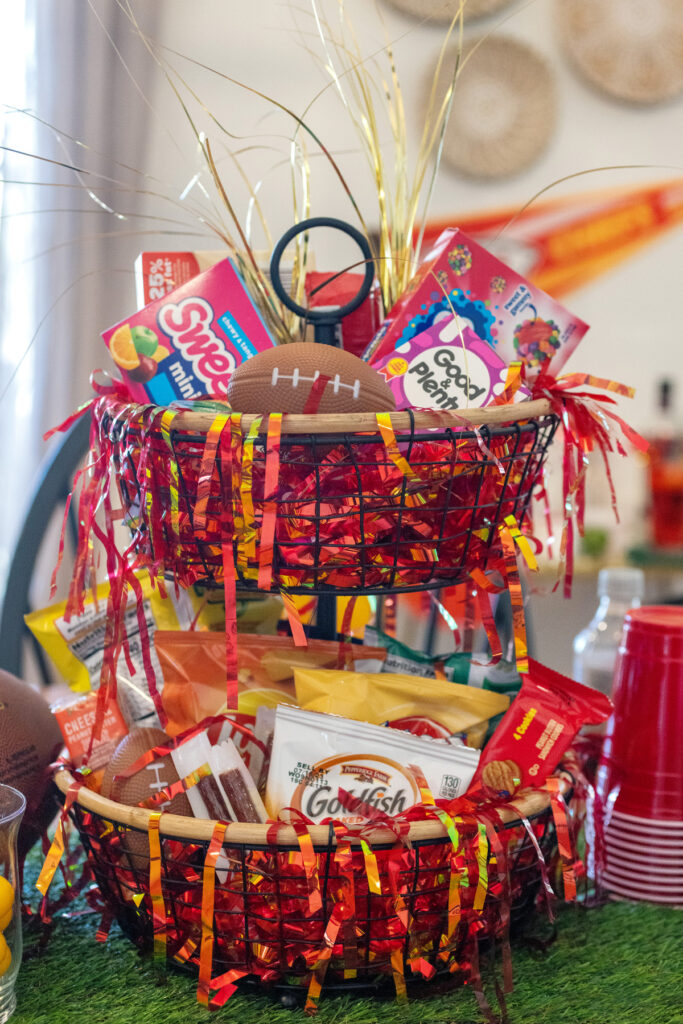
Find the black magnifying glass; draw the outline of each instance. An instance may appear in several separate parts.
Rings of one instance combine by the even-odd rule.
[[[273,288],[278,297],[287,308],[301,318],[313,324],[315,342],[333,346],[340,346],[340,333],[339,328],[344,317],[359,307],[369,293],[374,279],[375,268],[369,243],[365,235],[345,221],[329,217],[316,217],[304,220],[292,226],[279,240],[273,251],[270,264],[270,275]],[[356,295],[344,305],[336,308],[313,309],[301,306],[292,299],[283,286],[280,270],[281,258],[288,244],[298,235],[318,227],[324,227],[336,229],[350,236],[358,245],[361,251],[365,268],[363,281]],[[334,279],[335,273],[330,273],[330,280]]]

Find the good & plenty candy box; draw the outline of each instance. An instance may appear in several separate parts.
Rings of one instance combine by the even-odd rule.
[[[180,399],[191,399],[207,395],[225,397],[228,379],[237,366],[256,353],[273,347],[275,343],[232,261],[224,259],[102,334],[103,338],[135,401],[165,405]]]
[[[589,327],[545,293],[526,280],[457,228],[443,231],[403,294],[389,312],[381,328],[363,355],[373,366],[385,365],[392,355],[443,318],[456,318],[459,330],[467,329],[490,346],[505,365],[519,359],[525,362],[529,371],[536,373],[545,368],[556,375]]]
[[[374,364],[387,381],[395,397],[397,409],[415,408],[450,410],[484,406],[504,388],[507,366],[489,344],[480,338],[467,326],[459,330],[457,320],[450,315],[444,314],[429,329],[405,341],[401,341],[393,353]]]

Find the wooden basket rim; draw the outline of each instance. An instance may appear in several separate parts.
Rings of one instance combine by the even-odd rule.
[[[461,432],[477,426],[502,426],[542,418],[552,413],[551,402],[546,399],[536,399],[477,409],[464,409],[460,411],[406,411],[389,413],[393,429],[398,432],[427,430],[440,428]],[[377,413],[366,412],[351,414],[331,414],[323,415],[283,414],[282,433],[292,435],[377,433]],[[206,433],[214,423],[217,413],[204,410],[191,410],[179,409],[173,419],[173,429],[181,429],[189,432]],[[257,414],[242,414],[240,422],[242,431],[247,431],[256,418]],[[113,403],[121,407],[135,408],[134,404],[115,399]],[[267,431],[268,413],[263,413],[263,433]],[[230,410],[226,404],[226,415]],[[138,406],[141,411],[146,406]]]
[[[106,820],[147,832],[151,811],[145,808],[119,804],[83,786],[76,795],[76,803]],[[233,822],[227,824],[224,845],[267,846],[297,846],[297,834],[292,826],[281,825],[274,840],[269,835],[273,826],[266,824]],[[207,842],[211,840],[216,822],[212,820],[162,813],[159,822],[159,830],[162,835],[172,838]],[[544,791],[533,790],[498,811],[501,819],[507,826],[522,816],[529,818],[547,810],[550,804],[550,794]],[[448,838],[446,828],[437,820],[411,822],[408,838],[413,842]],[[324,847],[330,844],[330,831],[327,825],[309,825],[307,830],[315,846]],[[396,835],[388,829],[377,829],[364,837],[373,845],[396,844]],[[65,796],[75,779],[66,766],[59,766],[55,774],[55,783]],[[572,783],[564,776],[560,776],[560,792],[564,794],[570,789]],[[360,843],[359,839],[349,838],[352,843]]]

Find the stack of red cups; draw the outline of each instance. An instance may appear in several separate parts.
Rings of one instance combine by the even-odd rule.
[[[614,712],[608,724],[598,775],[598,789],[606,810],[604,886],[616,897],[683,907],[683,697],[683,606],[650,606],[631,610],[626,616],[623,635],[616,665],[613,696]]]

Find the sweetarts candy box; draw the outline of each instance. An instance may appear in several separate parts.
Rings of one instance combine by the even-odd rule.
[[[237,366],[256,353],[273,347],[275,343],[231,259],[224,259],[103,333],[103,338],[135,401],[165,406],[176,400],[191,399],[207,395],[225,397],[228,379]]]
[[[461,329],[467,328],[488,344],[505,365],[519,359],[525,363],[529,372],[536,374],[544,367],[556,375],[588,329],[586,324],[545,293],[526,280],[456,227],[442,232],[403,294],[389,312],[376,336],[365,351],[363,358],[375,366],[386,361],[400,347],[430,328],[443,316],[456,316]]]
[[[140,308],[164,296],[226,257],[225,250],[205,251],[142,251],[135,261],[135,280],[137,304]]]
[[[470,407],[483,407],[504,388],[507,366],[490,345],[479,337],[467,326],[459,328],[457,319],[445,312],[430,328],[410,339],[400,342],[393,353],[374,364],[378,372],[384,376],[395,397],[397,409],[417,408],[440,410],[455,410]]]

